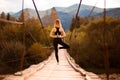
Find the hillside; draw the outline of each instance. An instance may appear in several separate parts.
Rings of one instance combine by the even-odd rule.
[[[74,5],[67,7],[56,7],[56,10],[58,14],[60,17],[61,21],[63,25],[63,28],[66,30],[68,30],[73,16],[76,14],[78,6],[78,4],[74,4]],[[79,11],[79,16],[84,17],[89,15],[91,10],[92,10],[93,6],[83,5],[81,5],[80,12]],[[110,16],[115,18],[120,17],[119,12],[120,14],[120,8],[115,8],[113,9],[107,9],[107,16]],[[26,18],[31,17],[29,18],[33,17],[37,18],[37,16],[35,10],[33,9],[26,8],[24,11],[26,14],[29,13],[29,17],[27,14],[25,17]],[[103,15],[103,9],[102,8],[98,8],[96,7],[92,13],[91,16],[96,16],[94,17],[101,16]],[[45,15],[45,14],[47,10],[49,15],[51,11],[50,10],[50,9],[43,11],[39,11],[39,13],[42,19],[44,15]],[[13,14],[13,15],[17,20],[20,15],[22,11],[20,11],[18,12]]]
[[[110,9],[106,11],[106,15],[113,18],[117,18],[120,17],[120,8],[112,8],[114,9]],[[100,13],[95,15],[96,17],[100,16],[99,17],[104,15],[102,14],[104,13]]]

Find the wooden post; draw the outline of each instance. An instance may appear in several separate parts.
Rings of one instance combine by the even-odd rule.
[[[24,60],[25,50],[25,31],[24,18],[24,0],[22,0],[22,15],[23,25],[22,25],[24,29],[23,30],[23,42],[24,48],[23,46],[21,57],[20,65],[20,69],[22,72]]]
[[[104,0],[104,26],[103,31],[104,45],[104,64],[106,72],[107,77],[106,75],[107,80],[109,80],[109,58],[108,49],[108,45],[106,40],[106,36],[105,31],[106,33],[105,29],[106,25],[106,0]]]

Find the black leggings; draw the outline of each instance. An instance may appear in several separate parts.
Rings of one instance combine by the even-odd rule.
[[[68,44],[67,46],[67,44],[63,42],[61,38],[54,38],[53,43],[55,51],[55,55],[57,62],[59,62],[58,51],[58,44],[62,45],[63,46],[59,48],[62,49],[66,49],[70,48]]]

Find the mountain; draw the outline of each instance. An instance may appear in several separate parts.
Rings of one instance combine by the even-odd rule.
[[[75,16],[77,11],[78,5],[79,4],[74,4],[76,5],[73,5],[69,7],[56,7],[56,9],[58,13],[58,15],[59,15],[63,25],[63,28],[66,30],[68,30],[70,26],[70,24],[72,20],[73,16]],[[82,17],[88,16],[89,15],[91,10],[93,7],[94,6],[81,5],[81,7],[79,11],[79,14],[78,15]],[[93,15],[100,13],[104,10],[100,8],[95,8],[95,9],[92,14]]]
[[[76,12],[77,12],[78,4],[74,4],[74,5],[67,7],[56,7],[56,10],[58,14],[60,17],[61,21],[63,25],[63,28],[66,30],[68,30],[73,16],[75,16]],[[84,5],[82,4],[80,8],[79,14],[78,15],[82,17],[88,16],[89,15],[91,10],[92,10],[93,6]],[[108,16],[115,17],[113,18],[120,17],[120,13],[119,15],[120,11],[120,8],[114,8],[112,9],[107,9],[107,12],[106,12]],[[25,18],[28,19],[26,18],[31,18],[32,17],[37,18],[37,15],[35,10],[34,9],[26,8],[25,10],[24,8],[25,15],[26,13]],[[91,15],[92,16],[96,16],[94,17],[98,16],[102,16],[103,14],[103,10],[104,9],[100,8],[95,7]],[[46,13],[47,10],[49,15],[51,11],[51,9],[50,9],[43,11],[39,11],[39,13],[42,20],[43,17]],[[23,11],[20,11],[14,14],[12,13],[15,18],[18,19],[18,18],[22,12]]]
[[[108,9],[106,12],[106,16],[113,17],[111,18],[116,18],[120,17],[120,8],[110,8],[112,9]],[[103,13],[99,13],[94,16],[99,17],[103,16]]]
[[[25,10],[24,8],[24,13],[25,19],[28,18],[33,18],[31,17],[37,18],[37,15],[34,9],[26,8]],[[12,15],[14,17],[17,19],[18,19],[22,12],[22,10]]]
[[[58,16],[59,14],[62,25],[65,30],[68,30],[72,19],[72,16],[69,14],[64,12],[58,11]]]
[[[75,4],[69,7],[63,8],[64,7],[60,8],[62,7],[56,7],[57,11],[59,11],[63,12],[68,13],[72,16],[76,14],[78,8],[78,4]],[[79,12],[79,16],[83,17],[88,15],[93,7],[94,6],[83,5],[82,4]],[[98,8],[96,7],[93,12],[94,14],[101,13],[103,10],[104,9]]]

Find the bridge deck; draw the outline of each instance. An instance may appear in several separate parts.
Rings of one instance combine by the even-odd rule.
[[[66,58],[64,52],[64,50],[59,50],[59,57],[60,61],[58,65],[57,63],[54,56],[52,58],[49,63],[45,65],[45,67],[37,72],[27,79],[25,80],[84,80],[84,79],[79,72],[77,72],[71,67]]]
[[[59,53],[59,60],[60,60],[59,64],[57,64],[54,54],[53,54],[48,58],[49,59],[42,62],[39,64],[30,66],[29,68],[24,70],[23,72],[22,70],[22,75],[19,76],[13,75],[10,76],[5,78],[4,80],[101,80],[97,75],[91,72],[88,72],[81,68],[77,65],[75,64],[73,59],[69,56],[65,49],[60,49],[58,53]]]

